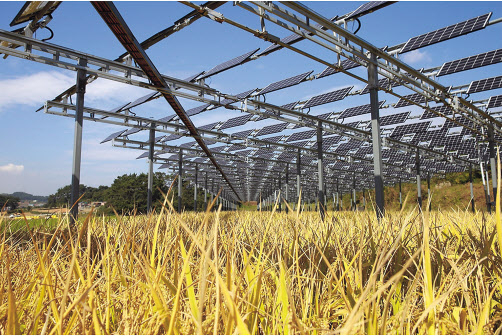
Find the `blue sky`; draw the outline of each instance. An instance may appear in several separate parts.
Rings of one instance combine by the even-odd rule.
[[[70,183],[74,124],[72,119],[34,111],[75,82],[76,73],[12,57],[0,60],[0,174],[0,192],[24,191],[35,194],[47,195]],[[203,17],[193,24],[152,47],[147,52],[162,73],[180,78],[184,78],[256,48],[264,49],[270,44],[227,24],[220,24]],[[377,46],[390,46],[405,42],[412,37],[493,11],[492,20],[502,17],[502,2],[399,2],[361,18],[362,26],[358,35]],[[56,35],[50,42],[110,59],[114,59],[125,51],[88,2],[63,2],[54,14],[54,18],[49,25]],[[128,173],[147,172],[147,161],[134,159],[142,152],[111,147],[110,143],[99,145],[108,134],[123,129],[119,126],[84,122],[84,132],[81,183],[92,186],[110,185],[116,176]],[[282,50],[210,78],[206,83],[223,92],[236,94],[251,88],[261,88],[272,82],[311,70],[318,73],[324,69],[323,65],[287,50]],[[502,48],[502,24],[497,24],[480,31],[403,55],[402,60],[417,68],[438,66],[447,61]],[[192,9],[177,2],[117,2],[117,7],[140,42],[168,26]],[[87,87],[85,106],[110,110],[146,94],[147,90],[99,79]],[[268,102],[280,105],[351,85],[363,89],[363,84],[343,74],[338,74],[266,95]],[[466,84],[474,80],[502,74],[502,63],[483,68],[441,77],[438,81],[445,85]],[[306,2],[311,8],[328,17],[342,15],[355,9],[364,2],[326,2]],[[227,16],[251,27],[259,28],[258,17],[228,3],[218,9]],[[140,116],[159,118],[172,113],[167,103],[159,99],[133,110]],[[311,114],[317,114],[369,103],[369,96],[358,96],[318,107]],[[24,3],[1,1],[0,6],[0,29],[11,30],[9,24]],[[236,116],[240,112],[217,109],[192,118],[197,126]],[[336,59],[329,52],[304,40],[296,45],[328,59]],[[476,100],[502,93],[500,89],[472,95]],[[268,23],[269,32],[282,37],[291,34]],[[387,103],[394,103],[398,99],[381,94],[379,99],[387,99]],[[193,102],[181,100],[186,109],[199,105]],[[36,38],[48,37],[47,30],[38,30]],[[252,126],[258,128],[274,122],[264,120]],[[147,132],[141,132],[133,138],[147,140]],[[354,74],[365,75],[364,69],[353,69]],[[394,109],[382,110],[382,116],[391,113]]]

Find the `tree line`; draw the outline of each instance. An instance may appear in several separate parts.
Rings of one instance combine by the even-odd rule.
[[[80,202],[94,202],[101,201],[107,203],[100,211],[107,213],[112,213],[113,209],[119,213],[126,213],[134,211],[141,213],[147,212],[147,197],[148,175],[144,173],[138,174],[135,173],[131,174],[125,174],[116,178],[110,187],[106,186],[92,187],[80,184]],[[160,172],[155,172],[153,178],[153,188],[152,203],[154,207],[160,208],[164,200],[162,193],[166,194],[175,176]],[[53,208],[70,206],[71,184],[58,189],[55,194],[49,195],[47,206]],[[194,210],[194,187],[189,185],[188,181],[184,181],[182,187],[182,205],[185,210]],[[177,182],[169,195],[169,201],[173,196],[173,206],[177,210],[178,202],[178,191]],[[204,191],[199,187],[198,194],[197,210],[202,210],[204,206]]]

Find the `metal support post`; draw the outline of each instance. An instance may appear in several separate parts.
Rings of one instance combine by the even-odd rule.
[[[417,186],[417,200],[419,207],[420,212],[422,209],[422,203],[421,186],[420,167],[420,158],[419,149],[417,148],[415,159],[416,176]]]
[[[147,204],[147,213],[150,213],[152,210],[153,188],[153,159],[154,155],[155,135],[155,125],[153,122],[149,131],[149,144],[148,159],[149,163],[148,178]]]
[[[337,177],[336,182],[336,198],[337,196],[336,209],[338,211],[340,211],[340,200],[339,185],[339,181]]]
[[[319,120],[317,130],[317,146],[318,168],[318,207],[322,222],[325,218],[325,213],[324,190],[324,178],[323,155],[322,132],[322,122]]]
[[[428,187],[427,194],[427,200],[429,213],[431,210],[431,198],[430,194],[431,190],[430,183],[430,173],[431,172],[427,171],[427,189]]]
[[[73,227],[78,218],[78,206],[80,178],[81,159],[82,139],[83,115],[84,99],[86,88],[86,71],[82,69],[87,66],[87,59],[79,59],[79,65],[83,68],[77,69],[76,90],[76,105],[75,118],[74,141],[73,152],[72,175],[70,205],[71,208],[70,213],[70,227]]]
[[[197,212],[197,197],[198,179],[198,163],[195,163],[195,171],[194,175],[195,179],[194,184],[194,211]]]
[[[470,191],[470,197],[471,209],[474,214],[475,212],[474,194],[473,192],[473,177],[472,166],[472,162],[469,166],[469,173]]]
[[[289,202],[288,192],[289,186],[289,163],[287,163],[286,166],[286,177],[285,194],[285,199],[286,203],[285,210],[287,214],[289,211],[289,206],[288,208]]]
[[[207,199],[208,180],[207,177],[207,171],[205,172],[205,176],[204,193],[204,211],[206,211],[208,206]]]
[[[300,199],[300,205],[301,203],[300,197],[301,183],[301,156],[300,149],[298,149],[297,155],[297,159],[296,163],[297,167],[297,203]]]
[[[282,210],[282,203],[280,199],[281,195],[282,181],[281,175],[279,172],[279,192],[277,193],[277,197],[279,197],[278,204],[279,202],[278,207],[279,205],[278,211],[281,212]]]
[[[357,211],[357,207],[356,192],[356,185],[355,172],[353,175],[353,211]]]
[[[373,150],[374,177],[375,185],[375,196],[377,217],[380,219],[385,214],[384,201],[384,187],[382,175],[383,168],[381,139],[378,94],[378,72],[376,55],[372,53],[370,57],[370,61],[368,64],[368,80],[370,97],[371,115],[371,126]]]
[[[182,165],[183,151],[182,149],[179,150],[178,167],[178,212],[181,213],[182,211],[182,181],[183,169]]]
[[[492,179],[493,199],[493,204],[494,208],[497,203],[497,171],[496,160],[495,155],[496,157],[495,146],[495,141],[494,137],[493,126],[489,125],[488,129],[489,143],[489,148],[490,166]]]
[[[403,206],[402,199],[402,190],[401,179],[399,179],[399,198],[400,210],[401,210]]]

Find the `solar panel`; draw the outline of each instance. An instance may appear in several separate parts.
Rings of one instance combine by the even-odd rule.
[[[198,127],[198,129],[205,130],[211,130],[216,126],[220,123],[219,122],[215,122],[210,124],[209,124]]]
[[[409,110],[408,112],[404,112],[380,117],[380,126],[385,126],[389,125],[398,124],[405,122],[410,114]]]
[[[215,152],[221,152],[228,146],[226,145],[221,145],[223,146],[219,146],[211,148],[210,147],[210,151],[214,153]]]
[[[291,143],[289,144],[292,145],[299,147],[303,147],[309,143],[311,141],[306,140],[308,141],[302,141]]]
[[[190,148],[197,143],[196,141],[192,141],[190,142],[184,143],[179,146],[179,147],[184,148]]]
[[[330,116],[334,113],[332,112],[329,112],[322,114],[314,116],[320,119],[327,120],[329,120]]]
[[[280,106],[282,108],[292,110],[297,104],[297,102],[293,102],[291,103],[290,103]],[[269,110],[265,110],[265,113],[271,116],[275,116],[278,114],[273,111]],[[269,117],[265,115],[261,115],[256,121],[260,121],[268,118]]]
[[[249,149],[248,150],[244,150],[235,152],[234,154],[238,155],[240,157],[245,157],[249,155],[253,150]]]
[[[325,104],[344,99],[348,93],[352,90],[353,86],[337,90],[316,96],[313,97],[308,100],[303,107],[303,108],[307,108],[315,106],[317,106]]]
[[[345,154],[349,151],[359,147],[364,143],[360,140],[352,139],[348,141],[348,142],[340,144],[336,149],[335,152],[339,154]]]
[[[230,146],[228,150],[229,152],[231,151],[242,150],[248,148],[244,145],[238,144],[232,144],[232,146]]]
[[[371,1],[369,2],[364,4],[360,6],[354,11],[343,19],[348,20],[356,18],[370,13],[374,11],[394,3],[393,1]]]
[[[280,41],[286,44],[291,45],[303,39],[303,37],[297,34],[292,34],[281,39]],[[261,56],[282,48],[282,46],[278,44],[272,44],[257,56]]]
[[[420,104],[426,102],[426,98],[422,95],[418,93],[414,93],[414,94],[407,95],[402,97],[394,106],[394,108],[398,108],[408,106],[413,104],[407,100]]]
[[[431,121],[427,121],[427,122],[416,123],[397,126],[393,131],[391,135],[391,137],[395,137],[406,134],[419,133],[426,132],[429,127],[431,123]]]
[[[496,50],[480,54],[444,63],[441,68],[437,75],[438,77],[467,70],[485,66],[502,62],[502,49]]]
[[[246,98],[250,96],[256,89],[252,89],[235,95],[238,99],[239,100],[236,100],[228,98],[220,102],[222,105],[226,105]]]
[[[313,137],[316,133],[316,130],[308,130],[306,131],[300,132],[292,134],[286,139],[286,142],[299,141],[297,140],[309,139]]]
[[[340,62],[340,67],[344,70],[348,70],[359,66],[360,64],[350,59],[345,59]],[[340,71],[341,70],[330,67],[326,67],[321,73],[316,76],[318,79],[321,78],[334,74]],[[338,66],[338,63],[334,64]]]
[[[232,137],[243,138],[247,138],[254,130],[250,129],[252,130],[247,130],[234,133],[231,134]]]
[[[62,1],[48,2],[50,1],[27,1],[16,15],[10,24],[11,27],[34,19],[37,14],[47,15],[51,15],[56,9]]]
[[[163,140],[164,142],[169,141],[176,140],[182,137],[181,135],[173,134],[166,136]]]
[[[219,129],[225,129],[240,126],[245,124],[251,119],[252,115],[253,114],[246,114],[233,118],[229,119],[223,123]]]
[[[112,140],[121,135],[125,132],[126,132],[126,130],[123,130],[113,133],[107,137],[102,141],[101,140],[101,144]]]
[[[494,96],[490,97],[489,101],[488,102],[488,108],[494,108],[502,106],[502,95],[497,95],[499,96]]]
[[[484,28],[492,14],[491,12],[453,25],[452,25],[409,39],[399,53],[403,53],[447,40],[456,37],[470,33]]]
[[[204,74],[205,71],[201,71],[203,72],[200,72],[185,79],[183,80],[187,82],[191,82],[193,81],[198,77],[203,74]]]
[[[502,87],[502,76],[495,76],[497,77],[493,77],[476,81],[471,82],[471,83],[467,91],[467,94],[475,93],[500,88]]]
[[[173,115],[169,115],[165,117],[159,119],[159,121],[164,122],[169,122],[173,120],[177,115],[175,114],[171,114]]]
[[[155,96],[160,94],[157,92],[153,92],[139,98],[125,106],[123,109],[129,109],[142,104],[152,99]]]
[[[342,112],[339,116],[339,118],[346,118],[360,115],[370,113],[371,111],[371,104],[367,104],[365,105],[364,105],[348,108]],[[380,109],[385,102],[386,101],[380,101],[378,105]]]
[[[429,108],[442,114],[447,116],[453,114],[453,112],[449,106],[441,105],[440,106],[436,106]],[[420,119],[422,120],[424,119],[428,119],[438,117],[440,117],[432,111],[426,110],[422,115]]]
[[[401,84],[395,81],[391,81],[389,78],[385,77],[383,78],[378,79],[378,85],[379,89],[384,90],[389,90],[393,87],[397,87],[401,85]],[[367,85],[360,93],[361,95],[369,93],[369,85]]]
[[[259,130],[255,136],[259,136],[264,135],[275,133],[283,131],[287,126],[290,123],[286,122],[284,123],[283,123],[267,126]]]
[[[292,86],[296,85],[303,81],[306,77],[310,75],[313,71],[309,71],[301,74],[272,83],[268,85],[259,92],[258,94],[264,94],[275,91]]]
[[[203,105],[193,108],[190,109],[186,111],[186,114],[189,116],[193,116],[198,114],[202,112],[208,107],[212,104],[203,104]]]
[[[136,128],[132,128],[128,130],[123,133],[122,136],[126,136],[134,134],[142,130],[143,129]]]
[[[259,48],[252,51],[246,53],[242,55],[220,64],[214,67],[208,71],[200,77],[202,79],[219,73],[222,72],[239,65],[245,61],[259,50]]]
[[[359,126],[360,121],[354,121],[356,122],[345,123],[343,124],[350,127],[357,128],[358,124]]]

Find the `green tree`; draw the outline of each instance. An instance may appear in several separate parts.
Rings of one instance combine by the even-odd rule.
[[[19,201],[20,201],[19,198],[11,196],[4,195],[0,195],[0,210],[4,211],[4,209],[8,209],[12,210],[17,209]]]

